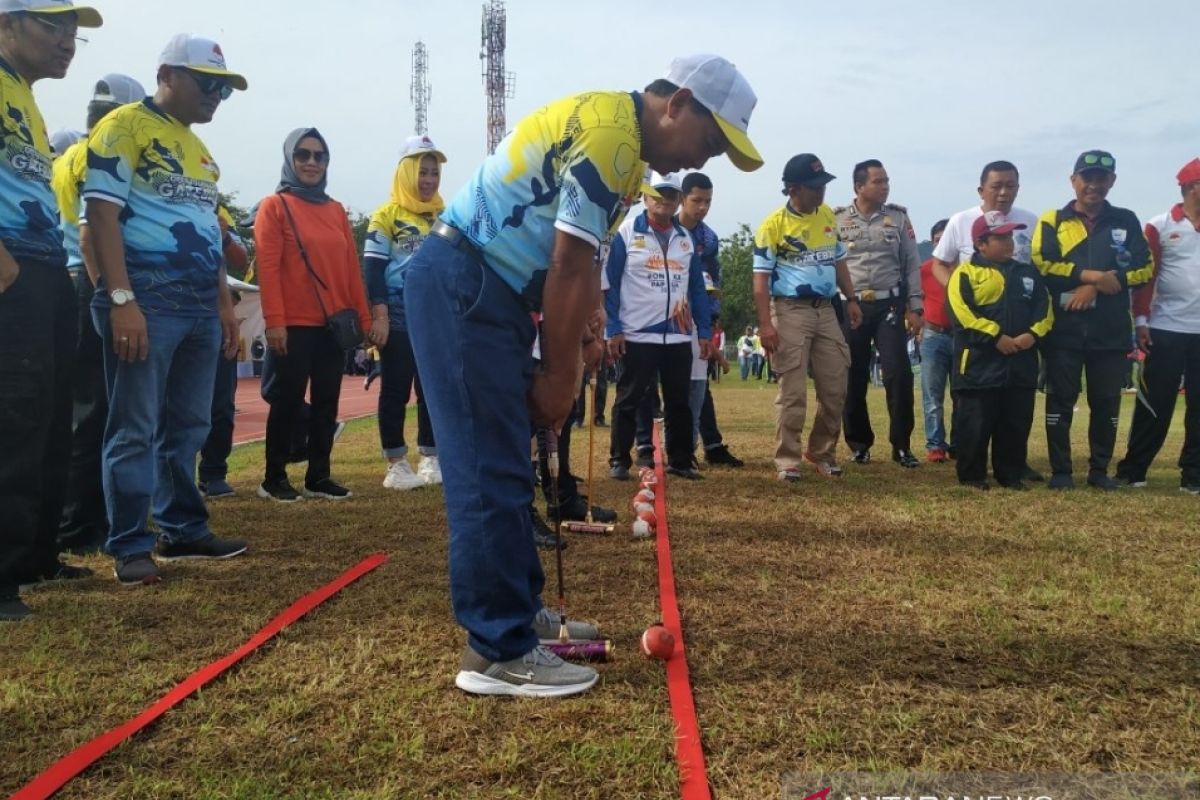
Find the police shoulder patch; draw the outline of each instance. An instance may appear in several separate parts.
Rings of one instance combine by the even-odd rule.
[[[900,212],[907,215],[907,209],[903,206],[898,204],[892,203],[885,203],[884,206],[885,208],[895,210]]]
[[[847,212],[850,207],[848,206],[839,206],[833,208],[833,213],[836,215],[840,215]]]

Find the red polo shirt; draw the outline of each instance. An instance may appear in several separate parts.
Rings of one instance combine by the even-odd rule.
[[[951,324],[947,309],[945,288],[932,273],[933,258],[921,264],[921,275],[922,289],[924,296],[924,320],[946,330],[950,330]]]

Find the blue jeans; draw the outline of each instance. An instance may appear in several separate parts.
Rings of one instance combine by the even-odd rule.
[[[925,329],[920,344],[922,397],[927,451],[937,449],[946,449],[950,446],[944,422],[944,397],[953,359],[953,338],[951,333],[938,333]]]
[[[458,622],[467,630],[470,647],[492,662],[512,659],[529,652],[539,643],[531,621],[540,608],[544,576],[533,539],[529,507],[534,497],[529,460],[531,423],[526,398],[532,382],[534,325],[521,298],[473,254],[453,246],[438,236],[430,235],[413,256],[406,275],[405,298],[409,333],[438,449],[449,528],[449,574],[452,605]]]
[[[93,320],[104,341],[104,357],[109,406],[104,438],[102,477],[110,527],[106,550],[116,558],[152,551],[156,538],[146,525],[151,512],[166,541],[176,543],[194,541],[209,535],[206,505],[193,479],[197,454],[209,434],[214,382],[221,341],[221,327],[216,316],[197,318],[152,314],[145,315],[150,354],[146,361],[121,362],[113,351],[108,307],[93,307]]]
[[[700,421],[705,401],[708,385],[707,379],[701,380],[692,379],[690,383],[689,392],[689,404],[692,414],[692,451],[694,452],[700,436]]]
[[[227,460],[231,452],[235,420],[235,400],[237,385],[237,359],[225,359],[223,354],[217,359],[211,410],[211,429],[201,449],[198,471],[198,482],[225,480],[228,472]]]

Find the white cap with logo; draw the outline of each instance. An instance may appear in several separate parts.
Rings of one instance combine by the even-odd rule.
[[[185,33],[174,35],[165,47],[159,59],[159,65],[185,68],[193,71],[225,78],[233,88],[245,91],[249,86],[244,77],[227,69],[223,53],[219,45],[213,40]]]
[[[39,14],[63,14],[73,12],[77,15],[77,22],[80,27],[97,28],[102,26],[103,20],[99,12],[92,7],[72,5],[71,0],[0,0],[0,14],[23,12]]]
[[[682,192],[682,175],[678,172],[674,172],[663,175],[648,169],[643,182],[642,190],[644,194],[648,194],[654,197],[661,197],[658,190],[665,189]]]
[[[666,79],[680,88],[689,89],[697,101],[711,112],[730,144],[727,154],[734,165],[743,171],[754,171],[763,165],[763,159],[747,135],[749,120],[758,99],[748,82],[731,62],[717,55],[700,54],[673,59]]]
[[[426,135],[415,135],[407,138],[401,150],[400,160],[412,157],[419,157],[428,154],[433,155],[441,163],[445,163],[447,159],[443,153],[438,149],[430,137]]]

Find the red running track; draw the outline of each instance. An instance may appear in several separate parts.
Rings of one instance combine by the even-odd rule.
[[[266,421],[269,408],[260,393],[260,379],[256,377],[239,379],[235,399],[235,416],[233,444],[242,444],[261,440],[265,438]],[[379,386],[378,379],[373,383],[370,390],[363,391],[363,376],[345,375],[343,379],[339,405],[339,419],[344,421],[374,415],[377,410]]]

